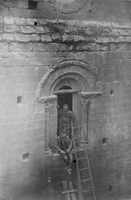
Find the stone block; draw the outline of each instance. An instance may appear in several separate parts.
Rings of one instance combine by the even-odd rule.
[[[8,51],[8,43],[6,42],[0,42],[0,52],[5,52],[5,55]]]
[[[28,8],[28,1],[26,0],[20,1],[22,0],[18,0],[16,5],[14,6],[22,9],[23,8]]]
[[[10,42],[9,45],[9,51],[14,52],[26,52],[24,51],[28,52],[32,51],[32,42],[31,44],[29,43],[15,42]]]
[[[14,25],[6,24],[4,26],[4,32],[10,33],[15,32],[19,32],[20,31],[20,27],[16,25],[12,24]]]
[[[23,17],[18,17],[4,16],[3,19],[4,24],[8,24],[12,25],[10,24],[15,25],[15,24],[18,25],[34,25],[34,22],[37,21],[37,18],[33,18],[27,17],[29,18]]]
[[[48,35],[41,35],[41,41],[44,42],[51,42],[52,40],[52,38]]]
[[[66,47],[63,45],[58,44],[54,43],[55,44],[49,43],[51,44],[46,44],[43,42],[44,43],[40,42],[25,42],[27,43],[19,42],[10,42],[8,45],[9,51],[14,52],[26,52],[24,51],[29,52],[31,51],[36,52],[56,52],[54,51],[59,52],[57,51],[61,52],[66,51]]]
[[[23,33],[28,33],[26,34],[30,33],[34,33],[38,34],[41,33],[45,33],[45,31],[44,27],[40,26],[34,26],[36,25],[32,26],[20,26],[20,31]]]
[[[28,18],[16,17],[15,19],[15,23],[18,25],[34,25],[34,22],[38,20],[35,18]]]
[[[13,17],[12,17],[7,16],[3,17],[3,20],[4,24],[14,25],[15,23],[15,18]]]
[[[24,35],[26,34],[16,34],[18,33],[14,34],[6,34],[6,33],[2,35],[3,39],[3,40],[12,41],[26,42],[35,41],[33,42],[40,41],[40,36],[36,34]]]
[[[7,41],[15,41],[15,35],[13,34],[7,33],[3,33],[2,35],[1,33],[2,40]]]

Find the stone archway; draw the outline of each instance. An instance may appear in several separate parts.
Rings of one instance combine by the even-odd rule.
[[[87,91],[94,90],[95,88],[96,70],[95,68],[90,69],[89,64],[79,60],[68,60],[66,61],[60,62],[59,64],[55,66],[46,73],[41,80],[38,86],[36,95],[38,100],[42,99],[41,98],[41,97],[53,95],[54,90],[58,87],[58,85],[68,81],[71,84],[75,83],[73,87],[75,88],[77,84],[77,87],[82,91]]]
[[[95,91],[96,79],[96,70],[90,68],[88,64],[82,61],[76,60],[67,60],[69,61],[64,61],[60,63],[56,66],[54,67],[45,74],[41,80],[38,86],[37,93],[37,97],[38,101],[45,104],[45,124],[46,130],[45,128],[46,136],[49,138],[46,140],[51,142],[49,143],[53,143],[50,141],[55,141],[55,138],[57,130],[57,95],[54,93],[64,86],[68,86],[72,88],[73,100],[73,110],[77,117],[78,115],[79,127],[82,127],[81,134],[82,132],[82,137],[86,137],[83,135],[87,134],[87,113],[86,111],[88,98],[89,96],[88,94],[92,95],[92,91]]]

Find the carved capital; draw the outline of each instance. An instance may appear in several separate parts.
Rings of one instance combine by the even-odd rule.
[[[54,102],[54,100],[57,100],[57,96],[56,95],[52,95],[50,96],[44,96],[39,98],[38,101],[43,104],[48,105],[50,102],[50,104]]]
[[[87,99],[87,100],[91,98],[95,98],[101,96],[102,95],[102,91],[90,91],[88,92],[81,92],[81,96],[85,99]]]

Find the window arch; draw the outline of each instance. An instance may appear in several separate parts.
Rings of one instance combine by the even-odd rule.
[[[57,111],[59,99],[61,104],[68,103],[68,104],[70,108],[78,118],[78,122],[79,122],[78,126],[83,128],[78,132],[84,137],[84,135],[87,135],[87,127],[86,123],[87,121],[87,112],[85,112],[86,108],[83,97],[82,97],[81,93],[78,93],[78,91],[85,92],[89,91],[93,91],[95,90],[96,80],[96,70],[91,69],[88,64],[82,61],[76,60],[67,60],[69,61],[64,61],[60,63],[45,74],[41,80],[38,86],[36,95],[38,101],[45,104],[44,108],[45,110],[43,118],[45,120],[44,125],[45,129],[44,134],[45,132],[45,143],[54,143],[56,137],[57,129],[57,119],[58,113]],[[54,92],[61,90],[72,90],[70,95],[68,95],[67,101],[65,101],[66,97],[65,93],[62,98],[58,98],[58,92],[57,94]],[[83,124],[82,126],[80,125]]]
[[[65,85],[64,86],[59,89],[61,90],[65,89],[63,90],[72,89],[70,86]]]
[[[40,97],[53,95],[54,91],[58,90],[59,88],[64,86],[65,84],[73,89],[78,89],[82,91],[85,91],[94,89],[95,85],[96,77],[96,70],[95,68],[91,69],[88,65],[88,64],[82,61],[76,60],[67,60],[69,61],[64,61],[60,63],[45,74],[41,80],[38,86],[36,95],[39,101]]]

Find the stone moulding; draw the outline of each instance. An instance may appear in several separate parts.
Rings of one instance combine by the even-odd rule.
[[[45,99],[44,95],[45,96],[49,96],[53,94],[53,91],[55,87],[59,82],[60,81],[66,79],[72,79],[72,81],[76,81],[81,88],[78,89],[86,91],[88,88],[90,89],[94,87],[97,73],[97,71],[95,67],[93,68],[89,67],[89,64],[84,62],[80,60],[65,60],[52,67],[42,78],[38,85],[36,92],[36,98],[39,102],[43,99]],[[61,79],[62,78],[64,79]]]
[[[57,96],[55,95],[50,95],[52,96],[48,96],[40,97],[38,100],[38,101],[44,104],[46,104],[53,101],[57,99]]]
[[[131,28],[130,24],[121,25],[116,23],[111,23],[95,21],[91,21],[69,20],[59,20],[58,22],[55,20],[49,20],[33,18],[26,18],[6,17],[1,17],[0,20],[1,27],[0,36],[0,41],[9,41],[26,42],[30,42],[30,41],[34,42],[53,43],[51,42],[60,43],[65,43],[68,45],[74,45],[74,43],[83,42],[105,43],[109,43],[114,42],[114,43],[125,42],[131,42]]]
[[[71,60],[67,59],[69,60],[63,60],[59,63],[51,68],[54,70],[57,70],[62,68],[63,67],[67,67],[65,66],[70,65],[81,66],[81,68],[86,68],[86,70],[87,70],[94,75],[98,74],[97,73],[97,68],[93,66],[91,68],[88,63],[87,63],[82,60],[78,60],[70,59]]]
[[[96,91],[85,92],[81,92],[82,97],[86,99],[89,98],[87,99],[91,98],[94,98],[102,95],[104,93],[100,90],[96,90]]]

